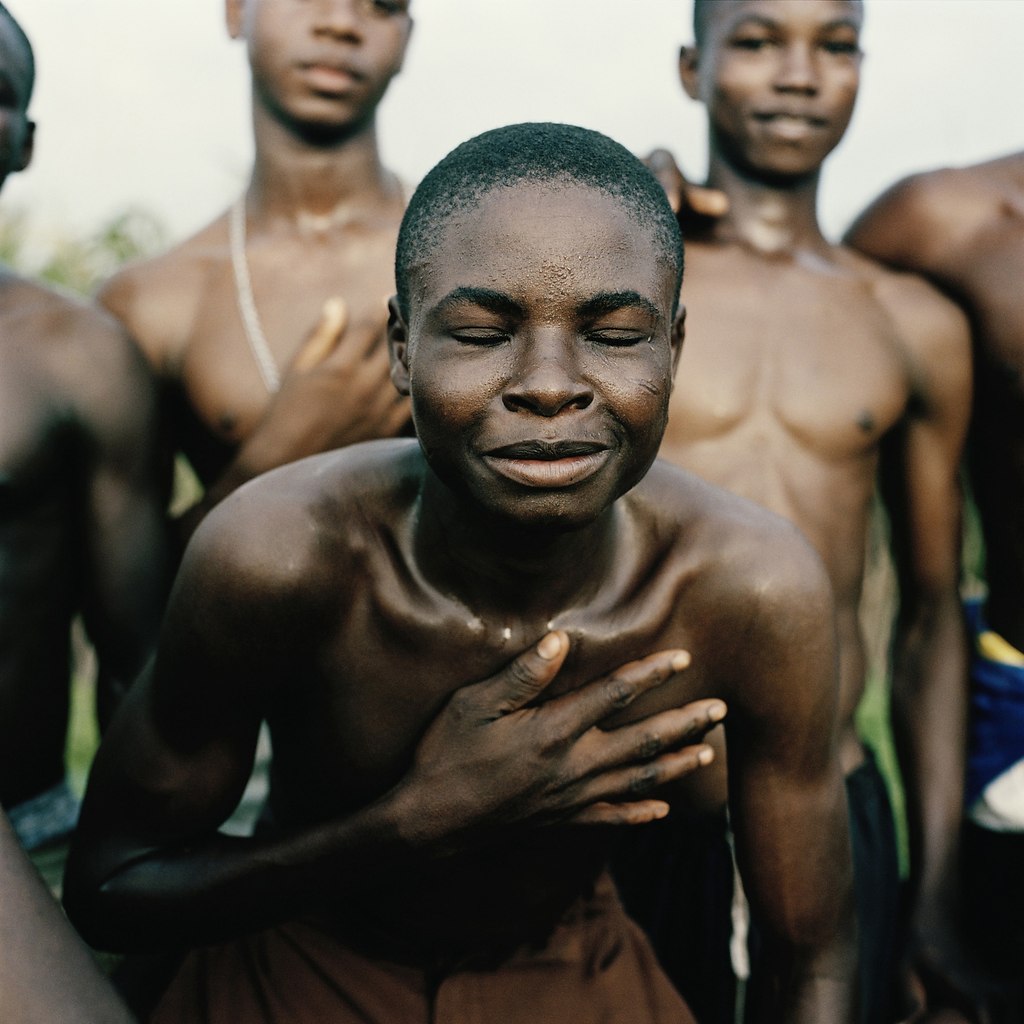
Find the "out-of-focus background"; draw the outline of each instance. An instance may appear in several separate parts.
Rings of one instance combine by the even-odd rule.
[[[222,0],[8,0],[7,5],[28,31],[37,51],[38,81],[32,113],[40,125],[36,160],[31,170],[8,181],[1,207],[27,211],[24,229],[37,249],[95,232],[129,210],[142,210],[162,227],[167,240],[179,239],[212,218],[242,189],[249,167],[248,78],[242,46],[226,38]],[[384,103],[380,123],[385,160],[409,182],[414,182],[457,142],[491,126],[525,120],[563,120],[602,130],[641,154],[662,143],[676,150],[692,177],[703,174],[705,154],[702,110],[683,96],[676,77],[677,46],[690,40],[691,0],[412,0],[415,29],[407,63]],[[868,200],[898,176],[920,168],[976,160],[1024,146],[1024,58],[1024,0],[866,0],[864,86],[852,129],[827,169],[821,211],[827,231],[837,235]]]

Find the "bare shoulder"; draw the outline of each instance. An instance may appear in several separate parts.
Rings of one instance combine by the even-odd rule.
[[[91,411],[99,415],[111,415],[145,397],[151,377],[145,363],[118,321],[93,303],[27,280],[7,276],[0,285],[0,332],[7,341],[31,354],[52,396],[74,409]]]
[[[122,323],[161,376],[175,376],[211,274],[222,270],[227,256],[226,215],[222,215],[197,233],[159,256],[128,265],[107,281],[97,293],[98,301]]]
[[[810,543],[792,522],[749,500],[707,482],[686,471],[658,460],[638,490],[649,512],[693,566],[700,594],[705,595],[716,610],[735,624],[788,619],[810,608],[815,619],[831,614],[831,588],[824,565]]]
[[[966,401],[969,397],[971,355],[970,324],[962,308],[919,274],[887,266],[848,247],[838,247],[839,258],[864,280],[870,291],[893,324],[894,336],[906,364],[911,388],[915,393],[926,394],[938,386],[953,395],[961,391]]]
[[[418,491],[419,445],[411,439],[368,442],[312,456],[286,465],[251,480],[218,504],[204,519],[187,546],[180,575],[186,586],[197,585],[220,601],[237,601],[249,607],[304,609],[310,614],[326,603],[335,608],[369,546],[376,544],[379,537],[400,531]]]
[[[908,176],[887,189],[862,212],[847,232],[846,241],[855,248],[885,262],[924,273],[939,275],[949,255],[964,246],[990,222],[998,205],[992,186],[993,179],[999,176],[1001,160],[964,168],[941,168]]]

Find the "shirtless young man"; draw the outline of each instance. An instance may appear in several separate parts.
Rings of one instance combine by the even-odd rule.
[[[191,955],[154,1020],[240,1020],[258,996],[271,1020],[394,1021],[691,1021],[602,874],[611,832],[580,823],[607,820],[625,795],[650,814],[668,809],[640,798],[681,774],[691,756],[674,752],[696,708],[728,707],[730,797],[741,870],[765,930],[760,1021],[849,1022],[855,1018],[852,870],[836,725],[835,649],[830,588],[819,559],[791,525],[676,468],[656,463],[682,332],[676,312],[683,258],[678,228],[660,187],[625,149],[592,131],[531,124],[492,131],[461,146],[428,175],[411,200],[399,240],[390,335],[394,383],[411,398],[418,441],[383,441],[308,458],[251,482],[209,514],[186,551],[153,668],[133,691],[99,752],[68,877],[68,910],[98,945],[184,940],[197,944],[267,929]],[[273,829],[259,838],[230,841],[215,832],[244,783],[262,717],[274,732]],[[536,643],[562,674],[539,703],[537,685],[464,690],[449,702],[454,684],[487,676],[525,645]],[[547,739],[531,756],[509,756],[505,735],[532,722]],[[580,760],[603,745],[624,767],[578,784]],[[661,666],[661,684],[642,692],[631,680],[647,665]],[[659,649],[602,685],[576,686]]]
[[[62,868],[61,846],[77,819],[77,801],[66,783],[64,758],[69,711],[70,632],[73,617],[81,613],[99,656],[102,718],[142,664],[156,633],[165,586],[162,517],[155,468],[156,403],[152,381],[143,359],[111,317],[16,276],[10,269],[0,267],[0,800],[23,844],[46,863],[47,882],[57,887]],[[0,5],[0,181],[29,165],[34,127],[26,115],[35,71],[30,43],[7,10]]]
[[[710,164],[707,185],[719,191],[718,219],[704,218],[705,235],[688,234],[688,344],[660,456],[792,519],[809,538],[826,564],[836,598],[841,682],[841,754],[850,796],[865,981],[865,1021],[886,1021],[897,877],[891,816],[882,780],[857,736],[853,716],[865,686],[866,656],[859,616],[868,522],[879,470],[890,521],[901,592],[894,644],[893,710],[907,792],[918,899],[914,924],[921,942],[944,936],[943,898],[957,831],[964,708],[965,646],[958,594],[960,508],[956,473],[969,409],[970,361],[966,324],[959,311],[920,279],[892,272],[822,237],[815,208],[822,164],[847,129],[859,86],[862,4],[848,0],[697,0],[694,11],[695,45],[682,48],[679,68],[686,93],[708,107]]]
[[[970,477],[986,549],[987,596],[983,617],[978,606],[970,608],[977,641],[971,657],[972,692],[966,787],[967,815],[963,851],[963,905],[978,957],[998,982],[989,1007],[993,1022],[1008,1024],[1024,1019],[1024,884],[1021,873],[1024,856],[1024,460],[1024,152],[974,166],[917,175],[895,185],[862,214],[849,233],[849,242],[862,251],[901,268],[925,275],[962,305],[971,320],[974,344],[975,400],[968,445]]]
[[[255,163],[247,190],[230,211],[165,255],[122,271],[101,290],[100,301],[126,324],[164,384],[169,447],[186,455],[207,491],[200,505],[185,520],[186,531],[219,499],[253,475],[296,458],[356,441],[396,434],[408,421],[408,406],[387,382],[386,299],[393,291],[393,247],[405,202],[399,181],[379,161],[375,113],[392,77],[400,70],[411,27],[407,0],[225,0],[230,35],[245,41],[251,70]]]

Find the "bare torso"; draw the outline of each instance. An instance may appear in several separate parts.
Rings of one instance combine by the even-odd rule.
[[[309,663],[294,664],[284,699],[269,714],[275,752],[271,801],[275,822],[286,831],[349,813],[382,795],[402,777],[424,726],[456,688],[492,673],[553,626],[569,633],[572,653],[552,696],[653,650],[681,646],[692,653],[692,667],[630,708],[629,719],[712,695],[730,701],[737,723],[743,722],[745,700],[733,691],[755,605],[745,577],[759,542],[770,535],[799,562],[809,554],[780,522],[762,522],[759,511],[691,480],[692,503],[667,517],[664,511],[680,491],[676,471],[661,466],[619,506],[622,545],[601,590],[567,609],[537,607],[523,615],[492,615],[436,588],[422,573],[413,550],[413,523],[417,513],[419,451],[411,444],[391,475],[373,474],[377,481],[368,495],[363,474],[352,490],[364,492],[357,506],[387,509],[386,523],[369,525],[347,501],[310,503],[301,517],[310,519],[301,534],[320,537],[303,578],[317,596],[300,612],[306,620],[328,622],[323,639],[311,649]],[[608,836],[599,830],[535,829],[520,841],[485,846],[469,855],[425,862],[420,870],[390,877],[386,887],[367,886],[364,907],[344,904],[344,930],[360,943],[379,935],[392,955],[443,956],[446,942],[464,953],[477,948],[500,949],[503,938],[520,941],[535,927],[542,932],[593,880],[605,860]],[[358,598],[338,604],[339,586]],[[288,501],[304,500],[302,490],[288,489]],[[277,532],[288,545],[291,526]],[[666,528],[677,516],[681,530]]]
[[[90,570],[87,553],[96,540],[88,489],[89,467],[107,442],[92,415],[95,403],[106,404],[116,420],[117,395],[136,384],[120,358],[131,347],[106,318],[82,305],[5,273],[0,280],[0,803],[10,807],[49,788],[63,778],[70,667],[69,632],[73,616],[83,608]],[[161,564],[153,550],[153,590],[138,590],[139,618],[154,624],[155,598],[160,589]],[[140,654],[134,614],[118,622],[125,635],[113,642]],[[123,403],[125,427],[137,427],[128,399]],[[111,554],[104,539],[94,551],[102,557]],[[147,438],[135,436],[140,453],[147,451]],[[110,596],[119,593],[119,585],[111,585]],[[134,549],[135,540],[125,536],[125,543]]]
[[[209,485],[225,468],[241,441],[252,433],[271,401],[247,338],[240,312],[229,236],[228,215],[224,215],[193,237],[161,257],[122,272],[105,287],[100,299],[129,329],[166,385],[174,443],[189,459],[204,484]],[[321,319],[323,303],[339,295],[348,305],[348,332],[374,331],[383,347],[387,300],[393,292],[394,243],[403,209],[398,190],[390,203],[365,210],[347,222],[329,225],[249,225],[245,253],[258,320],[280,375]]]
[[[737,243],[690,243],[686,283],[687,333],[661,456],[791,519],[805,533],[825,562],[835,593],[840,651],[844,768],[851,771],[862,758],[852,719],[865,685],[866,657],[859,616],[867,531],[882,438],[904,417],[911,395],[910,354],[878,285],[883,276],[864,261],[838,249],[829,254],[766,255]]]

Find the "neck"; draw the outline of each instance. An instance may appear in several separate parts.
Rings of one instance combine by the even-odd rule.
[[[729,200],[729,210],[716,227],[715,237],[723,241],[739,241],[765,254],[793,254],[803,251],[826,252],[831,248],[821,232],[817,217],[817,200],[820,170],[801,178],[767,180],[741,171],[713,151],[707,185],[725,192]]]
[[[563,610],[587,603],[606,581],[615,562],[620,517],[615,505],[595,522],[569,532],[547,528],[526,528],[490,517],[454,494],[427,468],[420,496],[414,531],[414,543],[417,562],[426,577],[442,592],[453,594],[478,616],[506,616],[510,609],[518,618],[550,620]]]
[[[401,200],[401,188],[395,176],[385,169],[380,161],[375,122],[371,119],[337,140],[318,144],[304,139],[272,116],[258,103],[253,104],[255,155],[253,171],[247,194],[249,214],[254,223],[266,225],[282,221],[297,227],[326,228],[376,207],[383,209]]]

